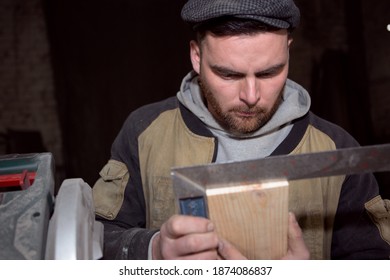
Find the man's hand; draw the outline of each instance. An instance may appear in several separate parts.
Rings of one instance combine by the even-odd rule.
[[[296,260],[300,259],[302,260],[306,260],[310,258],[310,254],[303,240],[302,231],[297,222],[294,214],[290,212],[289,215],[288,238],[288,250],[286,254],[282,259],[285,260]],[[222,259],[228,259],[232,260],[235,259],[239,260],[246,259],[232,244],[225,240],[221,239],[220,244],[218,248],[218,253]]]
[[[153,239],[152,248],[153,259],[198,259],[202,260],[219,258],[217,250],[219,241],[218,237],[214,229],[214,226],[210,220],[203,218],[190,216],[177,215],[173,216],[161,226],[160,233]]]

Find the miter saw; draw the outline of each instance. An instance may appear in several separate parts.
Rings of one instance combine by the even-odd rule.
[[[70,179],[64,180],[55,198],[54,195],[54,161],[51,153],[43,153],[39,154],[24,154],[6,155],[0,157],[0,259],[9,259],[13,260],[22,259],[36,260],[49,259],[98,259],[102,257],[103,239],[103,225],[95,220],[94,206],[90,186],[81,179]]]

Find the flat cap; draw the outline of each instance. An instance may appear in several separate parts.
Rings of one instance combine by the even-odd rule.
[[[287,29],[291,28],[292,29],[298,26],[300,18],[300,12],[293,0],[189,0],[184,6],[181,13],[182,19],[186,22],[193,25],[197,25],[208,20],[224,16],[231,16],[246,19],[252,19],[277,28]]]

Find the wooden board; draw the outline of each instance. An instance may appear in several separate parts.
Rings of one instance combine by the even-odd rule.
[[[209,215],[210,219],[214,222],[218,234],[232,243],[249,259],[279,259],[284,256],[287,250],[288,208],[288,181],[278,181],[276,182],[232,187],[208,189],[206,192]]]

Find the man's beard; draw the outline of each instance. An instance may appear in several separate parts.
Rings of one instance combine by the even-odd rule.
[[[223,112],[221,107],[208,86],[200,76],[199,79],[199,85],[206,102],[206,104],[216,121],[226,130],[233,135],[240,136],[251,135],[265,125],[273,116],[282,102],[282,93],[280,93],[273,106],[270,110],[257,106],[250,107],[245,104],[231,108],[227,112]],[[247,114],[251,114],[248,117],[235,115],[236,113]]]

